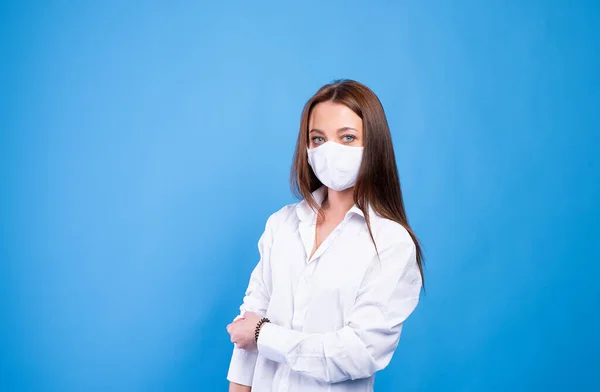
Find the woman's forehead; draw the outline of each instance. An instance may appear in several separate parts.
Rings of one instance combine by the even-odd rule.
[[[347,106],[342,104],[330,101],[318,103],[313,109],[309,121],[309,128],[317,128],[324,131],[335,130],[345,127],[353,128],[357,130],[362,130],[362,119],[351,109]]]

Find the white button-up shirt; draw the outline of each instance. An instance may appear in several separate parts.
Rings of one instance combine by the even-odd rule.
[[[253,271],[243,302],[240,315],[249,310],[272,320],[261,328],[256,350],[247,351],[234,347],[227,379],[238,384],[251,385],[253,392],[373,391],[374,374],[388,365],[398,344],[403,323],[413,311],[418,303],[422,282],[416,260],[415,245],[405,228],[397,223],[379,216],[371,209],[369,215],[378,254],[369,234],[363,212],[355,206],[349,210],[344,219],[323,242],[309,260],[314,246],[317,214],[303,201],[283,208],[268,219],[265,231],[259,241],[260,261]],[[313,194],[320,205],[327,191],[323,186]]]

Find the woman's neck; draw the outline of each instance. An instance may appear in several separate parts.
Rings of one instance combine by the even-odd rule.
[[[323,203],[323,209],[327,212],[332,213],[336,215],[344,215],[351,209],[354,204],[354,189],[350,188],[342,191],[336,191],[328,188],[325,203]]]

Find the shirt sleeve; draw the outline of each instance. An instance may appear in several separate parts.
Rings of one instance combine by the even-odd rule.
[[[369,377],[388,365],[398,344],[403,323],[417,306],[422,285],[422,280],[416,260],[415,246],[411,239],[404,239],[379,250],[379,258],[375,259],[364,277],[355,302],[347,317],[346,325],[341,329],[328,333],[306,333],[289,329],[269,323],[262,327],[258,341],[258,350],[264,357],[290,366],[293,370],[318,380],[330,383]]]
[[[269,256],[271,247],[273,240],[273,216],[271,216],[267,222],[264,233],[260,237],[258,244],[260,259],[258,263],[251,274],[250,280],[243,299],[239,314],[234,320],[240,318],[246,312],[254,312],[264,318],[270,299],[270,275]],[[249,351],[244,350],[234,346],[229,368],[227,376],[227,380],[242,385],[251,386],[258,353],[256,349]]]

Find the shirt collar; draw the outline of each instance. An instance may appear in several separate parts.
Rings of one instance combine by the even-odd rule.
[[[300,221],[304,221],[311,220],[316,216],[316,212],[310,207],[306,200],[302,200],[296,207],[296,211]],[[327,188],[325,186],[321,186],[311,194],[319,207],[324,200],[327,192]],[[355,214],[360,216],[364,218],[364,213],[357,205],[353,205],[347,213],[347,214]],[[374,212],[369,205],[369,215],[371,218],[374,216]]]

